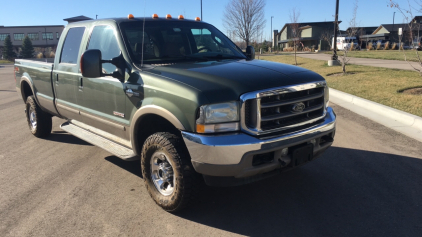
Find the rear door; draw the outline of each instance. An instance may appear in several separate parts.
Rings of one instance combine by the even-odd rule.
[[[77,93],[79,88],[81,74],[79,68],[80,52],[82,39],[85,31],[85,27],[75,27],[70,29],[66,32],[66,36],[60,50],[60,57],[56,58],[55,61],[53,73],[53,83],[56,95],[56,103],[59,114],[68,119],[80,119]]]

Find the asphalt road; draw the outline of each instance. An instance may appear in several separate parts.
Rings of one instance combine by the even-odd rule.
[[[154,204],[144,186],[138,161],[130,162],[122,161],[103,150],[61,131],[59,127],[63,120],[54,118],[53,133],[48,139],[37,139],[29,132],[24,113],[24,105],[14,88],[13,66],[2,66],[0,72],[0,236],[162,236],[166,235],[185,236],[232,236],[236,235],[257,236],[422,236],[422,144],[337,106],[333,105],[338,117],[338,126],[334,145],[320,158],[300,168],[263,181],[244,186],[231,188],[216,188],[206,187],[197,202],[189,209],[176,215],[167,213]]]

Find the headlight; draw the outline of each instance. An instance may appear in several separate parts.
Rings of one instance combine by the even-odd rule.
[[[228,102],[226,103],[212,104],[208,105],[204,105],[199,108],[199,117],[196,122],[196,129],[198,133],[207,133],[222,132],[235,131],[239,130],[239,102]]]
[[[324,98],[326,107],[326,109],[329,105],[329,89],[328,85],[327,85],[324,90],[325,90]]]

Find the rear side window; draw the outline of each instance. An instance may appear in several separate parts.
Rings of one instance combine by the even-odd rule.
[[[84,34],[85,27],[76,27],[69,29],[69,30],[66,36],[63,47],[60,60],[60,63],[63,63],[76,64],[83,34]]]
[[[117,40],[114,33],[114,28],[110,26],[96,26],[93,30],[90,38],[89,43],[87,50],[92,49],[97,49],[101,51],[102,55],[102,59],[106,60],[110,60],[115,57],[119,56],[120,52],[120,48],[119,48]],[[103,69],[103,73],[111,73],[117,69],[113,64],[107,63],[103,63],[102,67]]]

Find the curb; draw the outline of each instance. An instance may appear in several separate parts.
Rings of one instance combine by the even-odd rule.
[[[422,118],[406,112],[402,111],[365,99],[346,93],[330,88],[330,101],[342,107],[343,107],[383,125],[417,140],[422,142]]]

